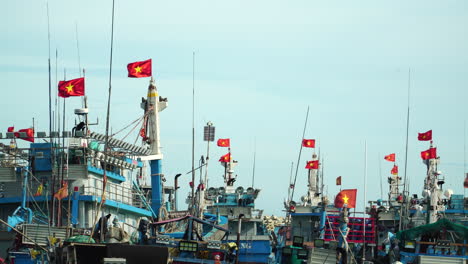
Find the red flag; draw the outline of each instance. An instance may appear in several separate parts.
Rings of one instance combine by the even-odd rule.
[[[230,139],[228,138],[226,139],[218,139],[217,144],[217,146],[222,147],[230,147]]]
[[[128,73],[128,77],[136,78],[147,77],[151,77],[152,75],[152,61],[150,58],[149,60],[141,61],[130,63],[127,65]]]
[[[231,156],[230,153],[228,153],[224,155],[218,160],[221,162],[229,162],[231,160]]]
[[[56,199],[60,200],[68,196],[68,184],[66,181],[63,185],[63,187],[58,190],[57,193],[54,194],[54,198],[58,198]]]
[[[391,174],[396,175],[398,175],[398,166],[396,165],[395,164],[391,170]]]
[[[437,157],[436,150],[436,148],[431,148],[429,149],[421,152],[421,157],[423,160],[434,159]]]
[[[85,81],[84,77],[80,78],[74,79],[67,81],[59,81],[58,88],[58,96],[65,98],[72,96],[81,96],[85,95]]]
[[[341,180],[342,180],[341,176],[340,176],[336,178],[336,183],[337,187],[339,185],[341,185]]]
[[[14,132],[14,126],[10,127],[8,127],[7,132]]]
[[[356,203],[357,189],[346,189],[348,190],[343,190],[339,192],[335,199],[335,201],[334,203],[336,208],[342,208],[344,204],[347,204],[347,207],[350,208],[355,208]]]
[[[18,132],[15,132],[15,136],[18,138],[31,142],[34,142],[34,129],[32,128],[28,128],[26,129],[22,129],[18,130]],[[19,132],[25,132],[26,133],[26,137],[22,138],[21,136],[20,138]]]
[[[395,153],[393,153],[388,155],[387,155],[383,158],[386,160],[391,162],[395,162],[395,157],[396,157]]]
[[[314,160],[312,161],[307,161],[307,163],[305,167],[307,169],[318,169],[319,167],[319,162],[318,160]]]
[[[466,177],[464,181],[464,188],[468,188],[468,177]]]
[[[418,140],[421,141],[427,141],[432,140],[432,130],[429,130],[429,131],[422,133],[418,133]]]
[[[304,147],[315,148],[315,140],[313,139],[303,139],[302,142],[302,146]]]

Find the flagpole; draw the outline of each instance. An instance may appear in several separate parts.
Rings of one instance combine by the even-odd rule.
[[[305,136],[305,132],[306,130],[308,117],[309,111],[309,107],[308,105],[306,116],[303,132],[301,143],[300,152],[299,150],[298,160],[296,166],[296,170],[294,180],[293,187],[290,199],[288,200],[293,201],[294,194],[297,177],[301,154],[303,146],[302,144],[302,140],[303,140]]]

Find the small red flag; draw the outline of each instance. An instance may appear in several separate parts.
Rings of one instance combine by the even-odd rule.
[[[335,200],[334,204],[336,208],[342,208],[346,203],[348,208],[355,208],[356,204],[357,189],[346,189],[348,190],[343,190],[339,192],[335,199]]]
[[[222,156],[221,157],[219,160],[221,162],[229,162],[231,160],[231,156],[230,153],[228,153]]]
[[[60,200],[68,196],[68,184],[66,181],[63,185],[63,187],[58,190],[57,193],[54,194],[54,198],[58,198],[56,199]]]
[[[230,139],[228,138],[226,139],[218,139],[217,144],[217,146],[222,147],[230,147]]]
[[[319,167],[319,162],[318,160],[314,160],[312,161],[307,161],[307,163],[305,167],[307,169],[318,169]]]
[[[423,160],[434,159],[437,157],[436,150],[436,148],[431,148],[429,149],[421,152],[421,157]]]
[[[468,177],[466,177],[464,181],[464,188],[468,188]]]
[[[7,132],[14,132],[14,126],[10,127],[8,127]]]
[[[81,96],[85,95],[85,81],[84,77],[80,78],[74,79],[67,81],[59,81],[58,88],[58,96],[65,98],[72,96]]]
[[[391,170],[391,174],[394,175],[398,175],[398,166],[396,165],[395,164]]]
[[[315,140],[313,139],[303,139],[302,142],[302,146],[304,147],[315,148]]]
[[[395,162],[395,157],[396,157],[395,153],[393,153],[388,155],[387,155],[383,158],[386,160],[391,162]]]
[[[147,60],[130,63],[127,65],[128,73],[128,77],[136,78],[147,77],[151,77],[152,75],[152,61],[153,60],[149,59]]]
[[[418,133],[418,140],[421,141],[427,141],[432,140],[432,130],[429,130],[429,131],[422,133]]]
[[[341,185],[341,183],[342,177],[340,176],[336,178],[336,185],[338,185],[336,186]]]

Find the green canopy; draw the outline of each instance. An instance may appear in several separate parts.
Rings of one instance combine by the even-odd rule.
[[[465,239],[468,239],[468,228],[462,225],[454,223],[447,219],[444,218],[434,223],[420,226],[406,230],[401,231],[397,232],[396,237],[400,240],[413,240],[421,235],[426,233],[437,232],[444,228],[451,231],[454,231]]]

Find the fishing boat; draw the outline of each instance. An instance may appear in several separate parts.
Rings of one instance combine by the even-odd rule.
[[[467,200],[463,194],[453,194],[452,190],[448,189],[444,191],[442,186],[445,182],[445,177],[439,169],[440,160],[432,141],[432,132],[431,130],[430,145],[428,150],[420,152],[426,169],[426,175],[423,186],[422,197],[419,198],[417,194],[410,196],[398,191],[398,186],[399,177],[395,175],[389,178],[390,187],[389,198],[388,202],[370,202],[369,213],[377,221],[380,250],[380,259],[387,259],[391,261],[399,260],[403,263],[433,263],[437,262],[450,263],[466,263],[468,257],[466,252],[468,235],[468,228],[466,215],[468,211]]]
[[[241,186],[235,187],[236,176],[234,176],[234,168],[238,162],[232,159],[229,154],[229,159],[220,162],[225,169],[224,178],[225,186],[217,187],[209,187],[205,195],[205,204],[206,208],[205,212],[216,215],[222,216],[228,218],[228,227],[230,234],[227,241],[239,244],[238,258],[239,263],[251,264],[256,263],[269,263],[272,249],[269,234],[263,222],[262,215],[263,211],[255,208],[255,201],[258,197],[260,190],[252,187],[245,188]]]
[[[153,79],[151,78],[146,98],[141,103],[144,112],[139,133],[142,138],[142,145],[138,146],[112,136],[94,131],[88,122],[88,108],[75,109],[78,121],[72,131],[53,131],[49,134],[28,129],[28,133],[9,129],[4,138],[0,132],[0,139],[10,141],[10,145],[0,144],[0,181],[1,185],[0,212],[2,223],[2,236],[7,237],[2,243],[2,253],[7,252],[6,258],[17,263],[97,263],[119,256],[129,263],[141,263],[142,256],[146,256],[146,263],[201,263],[229,263],[233,261],[231,255],[235,250],[232,245],[228,246],[228,230],[219,225],[227,225],[227,221],[220,217],[208,216],[208,220],[190,216],[188,211],[179,212],[183,217],[175,220],[184,223],[175,225],[169,218],[179,215],[171,209],[176,207],[175,188],[164,184],[166,180],[161,171],[162,154],[160,150],[159,127],[159,112],[167,107],[167,99],[159,96]],[[106,222],[112,222],[119,235],[114,236],[100,223],[104,217]],[[16,142],[21,139],[36,141],[21,149]],[[143,186],[140,179],[151,174],[151,187]],[[177,230],[185,230],[185,234],[179,237]],[[171,231],[167,230],[169,225],[179,227]],[[92,262],[83,255],[94,256]],[[194,236],[196,228],[200,229],[198,236]],[[204,254],[194,254],[194,248]],[[109,246],[109,242],[120,245]],[[38,139],[46,142],[37,143]]]

